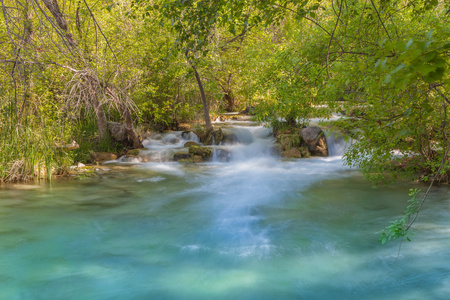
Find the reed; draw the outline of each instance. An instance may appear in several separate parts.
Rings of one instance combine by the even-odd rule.
[[[58,125],[48,126],[38,126],[25,126],[19,127],[7,126],[3,126],[0,135],[0,183],[6,183],[23,181],[42,180],[51,180],[53,175],[60,175],[67,174],[73,161],[72,154],[58,147],[58,141],[64,139],[64,128]]]

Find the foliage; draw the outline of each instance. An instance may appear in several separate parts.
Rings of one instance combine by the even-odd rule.
[[[420,189],[410,189],[409,194],[410,199],[408,201],[409,205],[408,205],[402,218],[398,220],[392,221],[390,225],[385,228],[380,234],[379,240],[382,245],[392,240],[406,238],[407,241],[411,241],[411,238],[414,233],[410,231],[411,219],[418,213],[420,206],[420,202],[417,198],[421,191]]]

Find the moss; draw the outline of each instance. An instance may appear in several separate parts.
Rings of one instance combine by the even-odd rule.
[[[197,128],[193,131],[198,137],[201,143],[205,145],[213,145],[213,144],[217,145],[222,141],[223,137],[223,133],[221,129],[217,130],[212,130],[214,131],[203,129],[205,128]]]
[[[192,155],[191,157],[186,159],[181,159],[177,161],[180,163],[198,163],[205,162],[205,159],[202,157],[198,155]]]
[[[188,160],[192,158],[192,155],[190,153],[186,152],[178,152],[174,154],[172,160],[182,162]]]
[[[194,163],[198,163],[206,161],[205,160],[202,156],[196,155],[194,155],[193,158],[192,157]]]
[[[135,149],[129,150],[126,154],[126,156],[138,156],[141,150],[148,150],[145,148],[138,148],[140,149]]]
[[[199,156],[205,161],[211,158],[213,153],[213,151],[211,148],[200,146],[190,146],[189,149],[189,153],[193,155],[194,156]]]
[[[280,156],[287,158],[300,158],[303,156],[298,148],[293,148],[282,152],[282,155]]]
[[[212,131],[207,130],[203,128],[196,128],[194,131],[194,132],[198,137],[201,143],[202,143],[205,145],[212,145]]]
[[[290,132],[289,131],[279,132],[277,135],[277,139],[280,144],[283,151],[286,151],[294,148],[298,148],[303,146],[305,144],[303,139],[301,136],[300,132],[298,130],[294,130]]]
[[[301,154],[303,158],[306,158],[311,156],[311,154],[307,147],[303,146],[299,148]]]
[[[192,141],[189,141],[185,143],[184,146],[184,147],[197,146],[201,146],[197,143]]]

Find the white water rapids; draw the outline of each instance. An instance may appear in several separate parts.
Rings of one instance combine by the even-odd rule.
[[[343,140],[331,136],[328,140],[331,156],[326,158],[282,159],[273,154],[274,140],[268,128],[241,125],[229,127],[239,140],[232,144],[215,146],[216,155],[211,163],[185,164],[169,161],[174,152],[182,150],[186,141],[198,141],[194,135],[177,132],[154,137],[144,142],[147,150],[141,151],[139,159],[128,161],[124,159],[107,164],[100,168],[98,177],[46,185],[32,185],[0,189],[0,299],[16,300],[31,299],[85,299],[89,300],[110,299],[393,299],[447,299],[450,292],[450,193],[447,187],[435,187],[415,226],[417,233],[412,243],[404,242],[399,254],[398,243],[379,246],[376,233],[402,214],[411,187],[423,187],[418,184],[400,182],[395,185],[375,189],[356,172],[342,165]],[[226,150],[227,159],[220,159],[219,150]]]

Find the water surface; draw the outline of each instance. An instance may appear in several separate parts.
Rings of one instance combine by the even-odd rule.
[[[271,155],[270,148],[271,140],[257,128],[247,128],[254,138],[231,146],[234,159],[227,163],[216,162],[193,165],[186,165],[161,161],[133,164],[106,165],[111,169],[94,178],[33,186],[27,189],[10,187],[0,190],[0,299],[214,299],[447,299],[450,294],[450,220],[449,215],[450,193],[447,187],[434,187],[415,227],[417,233],[412,243],[403,243],[400,253],[398,242],[382,246],[377,241],[377,232],[402,213],[406,205],[408,188],[419,187],[407,182],[375,189],[356,172],[343,166],[339,157],[292,160],[282,160]]]

